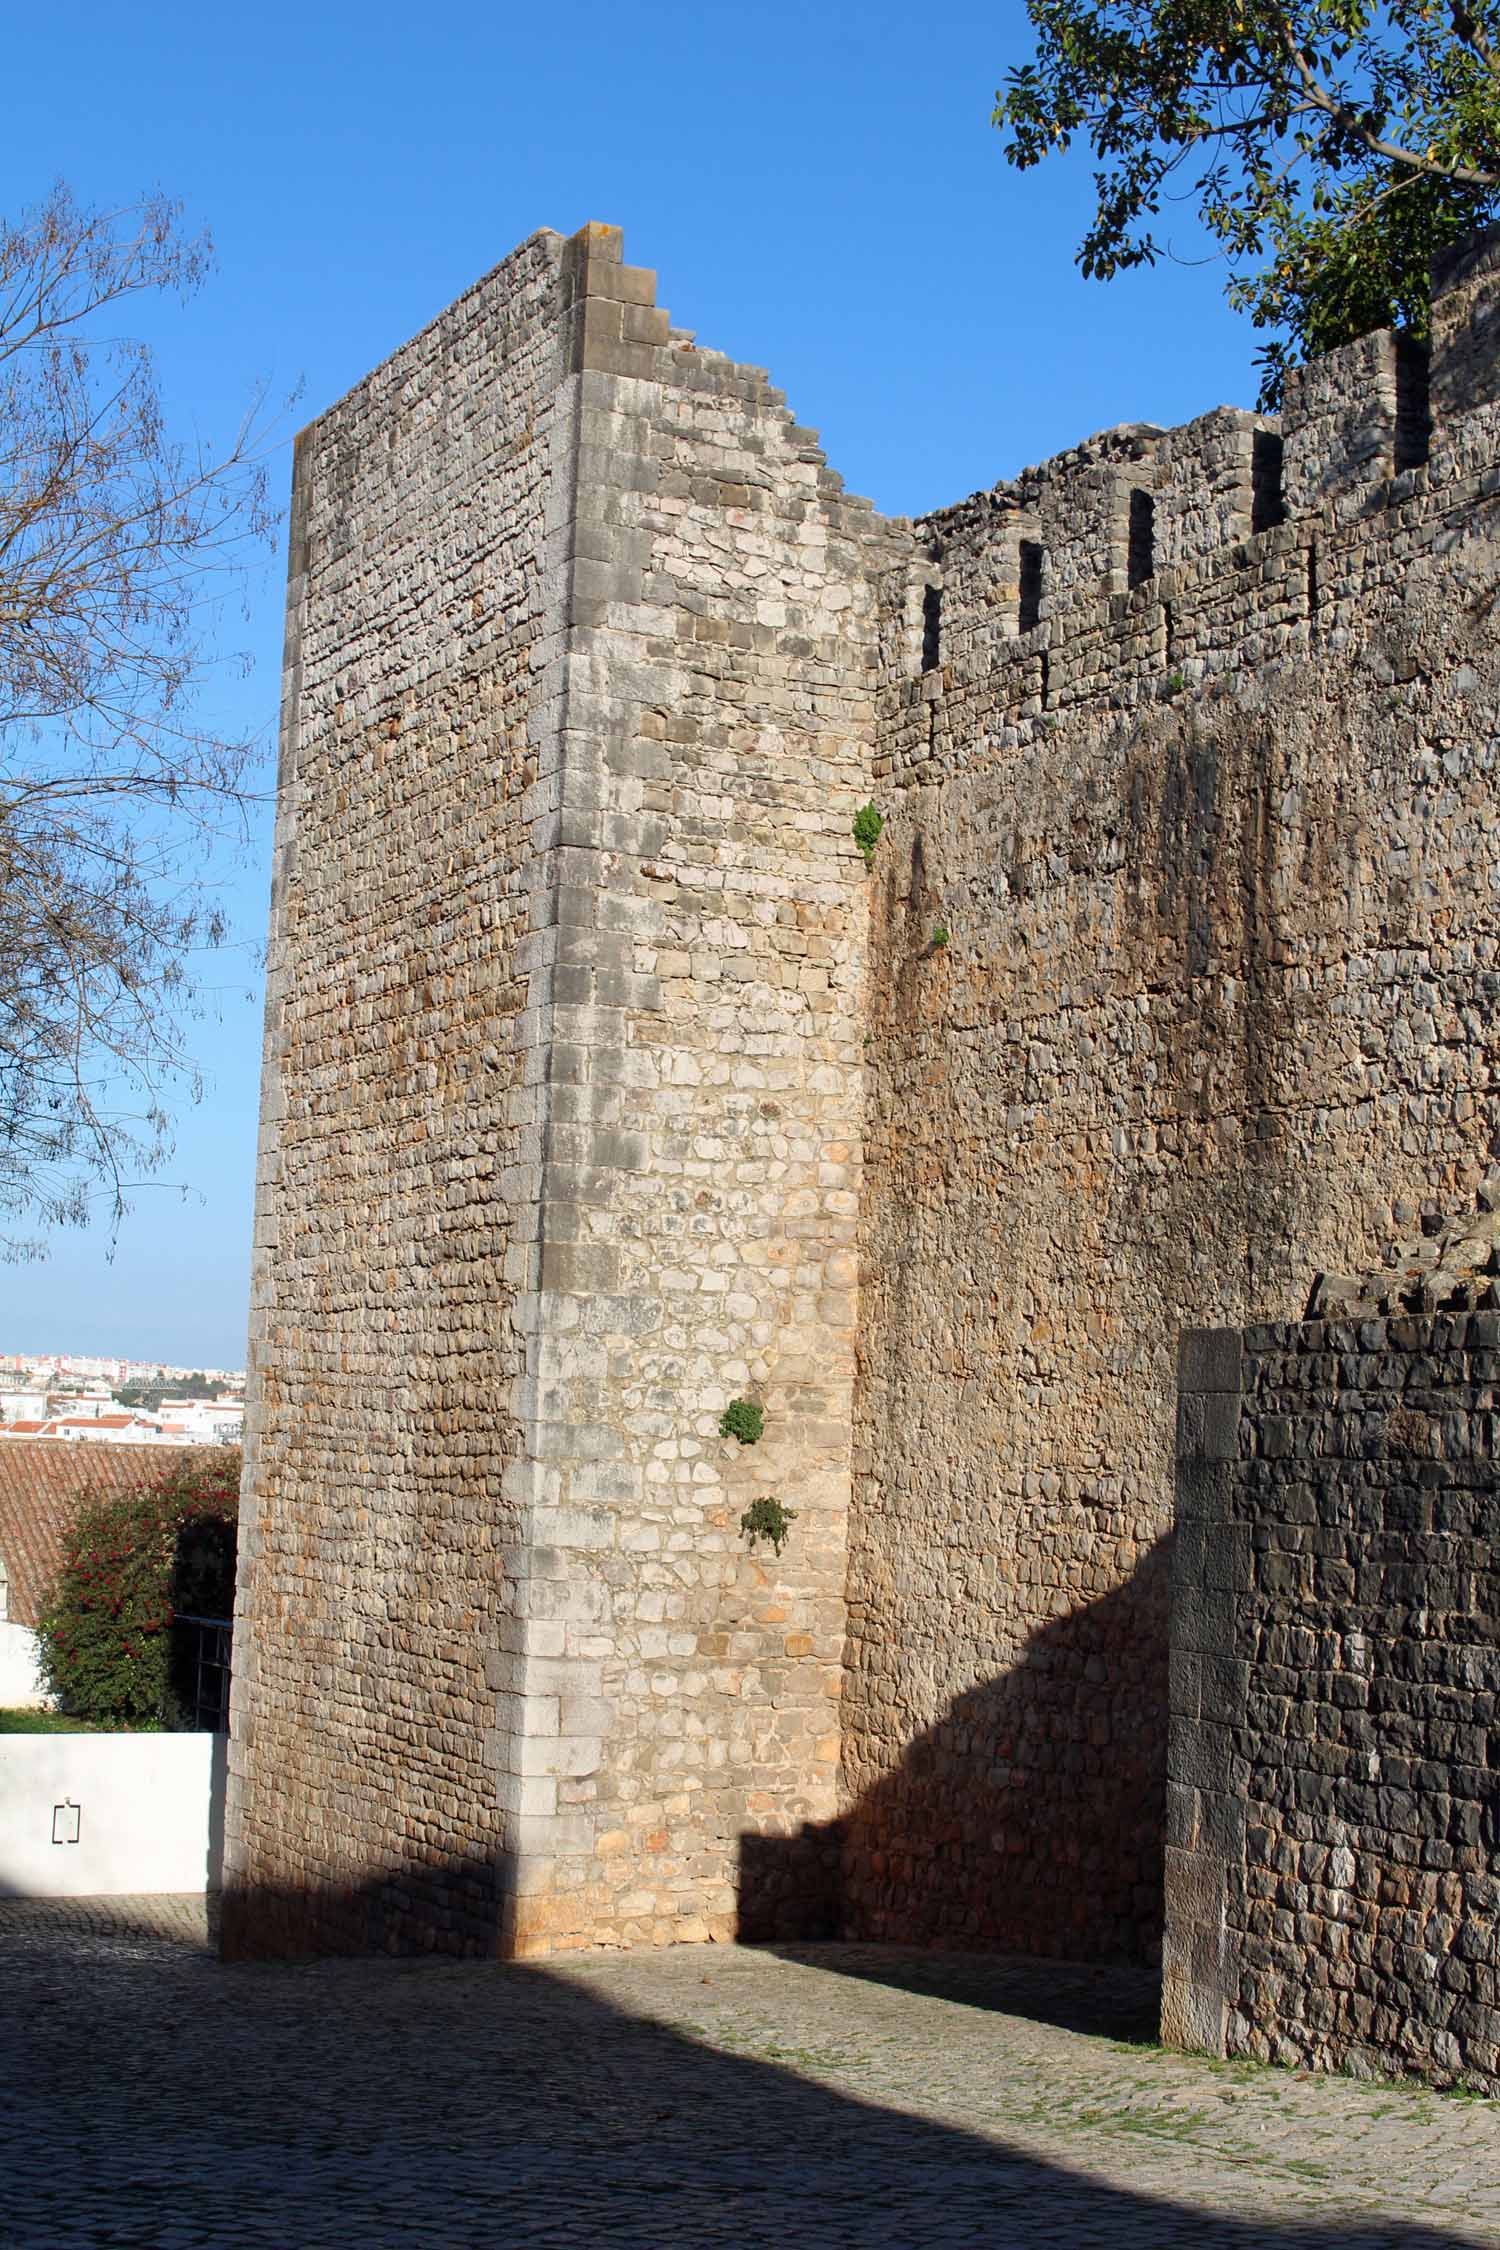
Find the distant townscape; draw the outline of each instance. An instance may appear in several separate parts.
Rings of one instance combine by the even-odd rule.
[[[0,1437],[161,1446],[237,1445],[241,1441],[244,1412],[244,1371],[171,1366],[160,1363],[84,1355],[0,1355]]]

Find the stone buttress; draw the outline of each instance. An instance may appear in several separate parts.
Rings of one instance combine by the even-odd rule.
[[[1317,1279],[1305,1319],[1186,1334],[1180,1352],[1162,2038],[1223,2055],[1500,2091],[1496,1851],[1500,1841],[1500,1651],[1496,1648],[1500,1334],[1500,1175],[1490,1175],[1464,1218],[1428,1221],[1371,1276]]]

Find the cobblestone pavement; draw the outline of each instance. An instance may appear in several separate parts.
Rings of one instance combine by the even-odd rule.
[[[696,1948],[517,1967],[380,1960],[222,1967],[207,1949],[202,1901],[0,1902],[0,2242],[9,2250],[56,2244],[343,2246],[377,2245],[678,2246],[1085,2245],[1436,2250],[1500,2242],[1500,2104],[1165,2055],[1150,2045],[1150,1986],[1130,1975],[852,1946],[766,1951]]]

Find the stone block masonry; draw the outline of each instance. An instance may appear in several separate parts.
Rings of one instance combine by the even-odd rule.
[[[515,1950],[731,1936],[743,1836],[794,1831],[836,1809],[854,1359],[865,889],[851,825],[873,767],[877,579],[911,544],[843,490],[762,374],[699,348],[649,305],[651,277],[619,264],[619,237],[595,231],[571,248],[583,356],[569,396],[574,452],[565,669],[560,684],[561,818],[539,1240],[528,1278],[530,1445],[511,1477],[526,1512],[511,1550],[493,1681],[514,1717],[502,1787],[516,1863]],[[781,1555],[746,1544],[740,1516],[762,1494],[796,1509],[796,1531]],[[718,1435],[721,1412],[739,1394],[763,1405],[766,1434],[753,1448]]]
[[[1497,1944],[1500,1690],[1496,1383],[1500,1375],[1500,1312],[1273,1323],[1185,1339],[1180,1404],[1169,1766],[1163,2036],[1212,2052],[1500,2088],[1500,1948]]]
[[[1300,1314],[1311,1268],[1360,1265],[1420,1207],[1462,1201],[1496,1147],[1500,521],[1499,236],[1465,251],[1435,306],[1430,366],[1389,335],[1364,339],[1299,374],[1280,421],[1221,407],[1174,432],[1132,423],[911,526],[851,498],[767,379],[676,330],[611,228],[536,236],[304,434],[296,471],[228,1841],[227,1943],[240,1951],[358,1946],[513,1952],[811,1930],[1083,1956],[1153,1953],[1162,1929],[1176,1336]],[[796,1513],[781,1554],[741,1536],[745,1508],[771,1497]],[[717,1434],[732,1397],[764,1407],[758,1445]],[[885,815],[871,878],[850,832],[867,798]]]

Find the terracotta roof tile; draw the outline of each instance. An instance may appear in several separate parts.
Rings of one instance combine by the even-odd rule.
[[[12,1438],[0,1447],[0,1554],[9,1576],[9,1620],[32,1627],[60,1562],[64,1532],[85,1499],[142,1489],[166,1473],[179,1474],[186,1463],[199,1459],[198,1449],[144,1444],[66,1443],[51,1439]],[[207,1446],[203,1453],[222,1464],[227,1449]]]

